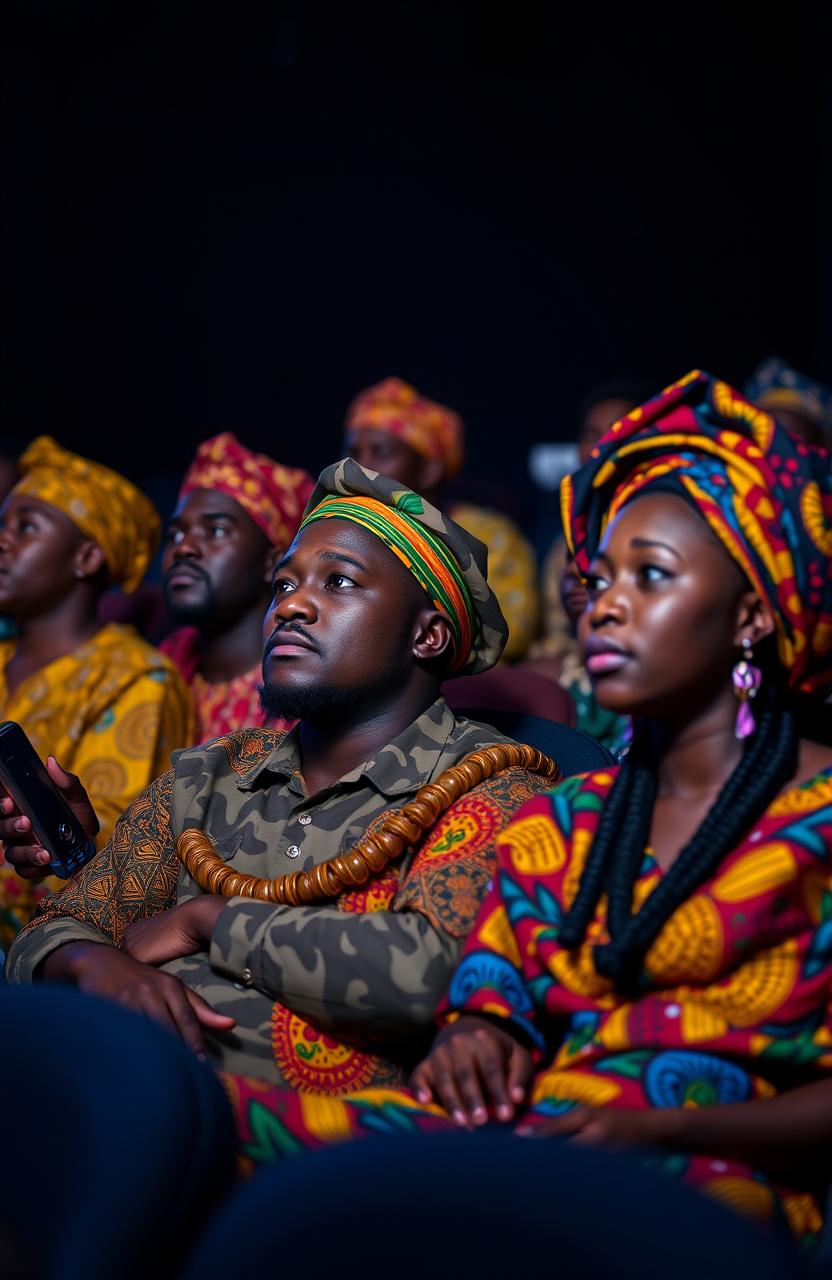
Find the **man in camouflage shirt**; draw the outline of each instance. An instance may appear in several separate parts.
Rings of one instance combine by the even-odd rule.
[[[464,795],[406,856],[356,890],[303,907],[204,893],[177,860],[176,840],[187,828],[205,831],[222,860],[238,871],[268,878],[314,866],[352,847],[365,831],[470,752],[503,739],[491,728],[454,717],[438,692],[447,674],[481,671],[496,662],[505,640],[505,623],[485,578],[485,551],[477,541],[410,491],[347,460],[324,471],[296,539],[275,571],[273,602],[266,617],[263,702],[268,712],[302,720],[285,737],[265,729],[245,730],[178,754],[173,768],[150,786],[121,818],[107,847],[37,914],[10,951],[7,973],[12,982],[63,980],[159,1019],[224,1070],[311,1092],[336,1093],[400,1081],[428,1031],[488,882],[494,839],[516,808],[545,784],[519,767],[506,770]],[[0,838],[13,840],[12,819],[1,820]],[[76,810],[89,824],[94,820],[76,797]]]

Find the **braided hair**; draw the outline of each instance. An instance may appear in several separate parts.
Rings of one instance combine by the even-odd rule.
[[[558,940],[565,949],[577,948],[583,941],[602,894],[607,893],[609,943],[594,947],[594,964],[598,973],[610,979],[617,990],[630,993],[638,984],[644,957],[666,921],[711,874],[755,822],[795,772],[799,739],[795,712],[776,680],[764,682],[755,703],[758,726],[740,761],[697,830],[638,912],[632,913],[633,891],[647,847],[659,775],[647,733],[640,727],[605,804],[575,899],[561,926]]]

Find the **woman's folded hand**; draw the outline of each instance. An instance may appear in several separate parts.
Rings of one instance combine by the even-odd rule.
[[[486,1124],[490,1116],[502,1122],[512,1121],[518,1108],[526,1102],[533,1072],[531,1054],[514,1036],[488,1019],[466,1014],[444,1029],[437,1037],[428,1056],[415,1069],[408,1083],[419,1102],[440,1104],[459,1127],[470,1128]]]

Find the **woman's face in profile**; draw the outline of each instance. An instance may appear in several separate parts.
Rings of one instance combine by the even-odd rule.
[[[598,703],[619,713],[646,715],[669,724],[696,711],[727,687],[738,650],[741,607],[748,590],[744,577],[698,513],[682,498],[664,492],[639,497],[623,509],[609,527],[588,574],[589,602],[579,621],[580,646]]]

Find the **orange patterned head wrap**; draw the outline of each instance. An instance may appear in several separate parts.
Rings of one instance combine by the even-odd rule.
[[[305,471],[281,465],[265,455],[253,452],[240,443],[232,433],[226,432],[202,442],[184,479],[179,494],[180,500],[196,489],[219,491],[234,499],[247,513],[273,546],[287,547],[293,539],[314,486],[313,478]]]
[[[127,479],[104,465],[88,460],[63,448],[49,436],[40,436],[29,446],[20,459],[21,478],[13,492],[35,497],[63,512],[85,536],[99,545],[105,558],[111,583],[131,593],[139,586],[158,548],[161,528],[159,516],[150,500]]]
[[[464,453],[463,420],[451,409],[425,398],[411,385],[396,377],[390,377],[360,392],[350,406],[345,423],[348,432],[371,428],[395,435],[424,457],[443,461],[447,479],[453,479],[461,469]]]

